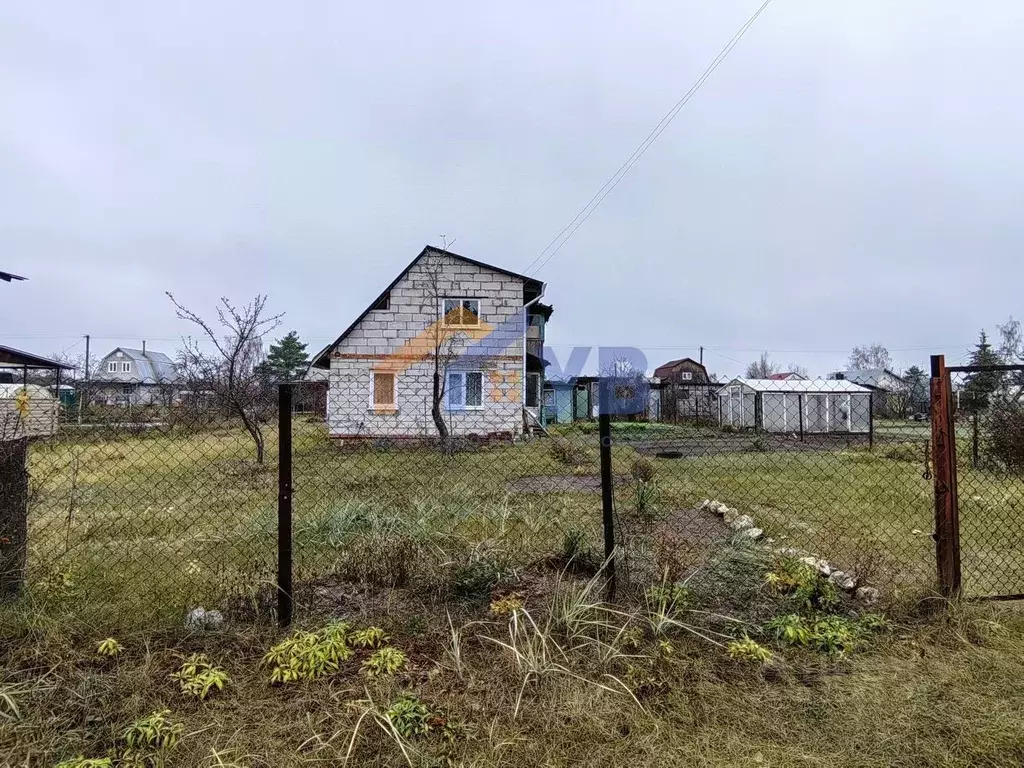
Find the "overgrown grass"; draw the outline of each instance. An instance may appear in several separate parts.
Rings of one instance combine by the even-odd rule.
[[[109,626],[173,624],[189,605],[267,611],[275,572],[276,514],[276,444],[270,442],[266,466],[254,467],[251,447],[239,428],[184,434],[94,435],[85,440],[36,443],[31,452],[30,573],[33,600],[83,614],[83,620]],[[571,463],[546,440],[487,446],[446,455],[429,448],[366,447],[347,450],[328,440],[321,426],[300,421],[295,425],[294,494],[296,577],[302,584],[330,577],[439,589],[457,579],[461,568],[513,569],[558,553],[570,532],[590,548],[601,551],[600,493],[595,485],[574,485],[573,478],[598,476],[598,441],[585,425],[573,425]],[[855,569],[868,580],[916,591],[931,584],[934,574],[932,483],[922,476],[924,457],[893,444],[831,450],[718,454],[679,459],[646,459],[657,479],[641,490],[630,478],[639,458],[633,443],[622,439],[612,447],[620,516],[638,515],[649,529],[707,498],[716,498],[750,513],[778,543],[807,549]],[[1024,551],[1016,544],[1024,524],[1024,482],[973,469],[961,462],[961,504],[965,587],[971,595],[1021,590],[1024,585],[1009,583],[1024,575]],[[644,433],[695,434],[694,428],[621,422],[616,429]],[[565,478],[565,484],[525,493],[516,482],[546,477]]]
[[[0,752],[6,765],[54,765],[62,760],[120,758],[133,749],[144,764],[173,766],[454,765],[566,765],[585,759],[588,765],[1011,766],[1024,760],[1023,622],[1013,607],[921,604],[891,618],[892,630],[872,633],[843,653],[777,639],[762,627],[764,617],[802,609],[765,585],[763,562],[737,560],[724,581],[731,592],[751,591],[751,603],[727,617],[708,610],[708,595],[667,585],[639,603],[608,605],[601,601],[601,581],[536,575],[513,586],[521,591],[499,611],[488,610],[486,601],[459,605],[455,617],[400,590],[384,589],[347,615],[305,615],[304,628],[323,638],[336,636],[339,617],[356,626],[377,626],[405,663],[382,675],[367,674],[366,661],[374,651],[353,644],[313,679],[275,686],[263,658],[285,635],[256,627],[202,635],[121,634],[117,657],[99,656],[91,629],[50,614],[24,612],[3,617],[0,651]],[[176,674],[192,654],[206,654],[231,682],[205,700],[182,691]],[[728,653],[732,641],[748,638],[772,654],[768,663]],[[833,615],[835,627],[845,623],[845,605]]]

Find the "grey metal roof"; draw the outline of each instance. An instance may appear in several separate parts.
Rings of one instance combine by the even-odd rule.
[[[885,378],[890,377],[899,381],[904,381],[902,377],[890,370],[879,368],[872,369],[861,369],[838,371],[834,372],[829,375],[829,379],[838,380],[846,380],[866,386],[879,386],[879,382],[883,381]]]
[[[165,353],[153,351],[122,347],[117,347],[101,359],[105,360],[113,356],[120,351],[135,363],[140,378],[135,379],[145,384],[167,383],[177,378],[177,371],[174,361]],[[99,370],[95,378],[98,380],[102,379],[103,372]]]
[[[730,386],[740,385],[748,387],[758,392],[825,393],[858,393],[869,394],[871,390],[846,380],[825,379],[807,380],[796,380],[792,379],[784,380],[758,379],[735,378],[719,390],[719,395],[724,395]]]

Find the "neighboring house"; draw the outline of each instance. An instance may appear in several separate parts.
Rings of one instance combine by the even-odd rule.
[[[752,429],[768,432],[811,433],[868,433],[872,428],[871,410],[872,390],[847,381],[827,379],[781,381],[766,379],[750,379],[738,378],[731,381],[718,392],[721,425],[739,429]]]
[[[178,372],[172,359],[164,353],[147,350],[144,344],[142,349],[118,347],[102,358],[93,370],[93,375],[90,381],[91,398],[93,402],[111,405],[145,406],[150,405],[170,405],[176,403],[180,397]]]
[[[439,434],[432,414],[435,362],[445,391],[440,413],[450,436],[509,436],[521,434],[540,419],[540,398],[543,385],[543,330],[552,308],[539,303],[546,285],[538,280],[428,245],[334,342],[314,356],[312,368],[329,369],[326,419],[330,436],[341,438],[388,437],[435,437]]]
[[[690,357],[670,361],[656,368],[654,374],[660,394],[660,420],[668,422],[698,422],[704,420],[717,420],[717,407],[716,394],[721,385],[712,381],[704,365]]]
[[[594,376],[581,376],[558,381],[546,380],[543,384],[543,423],[565,423],[589,420],[598,417],[599,378]]]
[[[888,369],[876,368],[839,371],[829,374],[828,379],[849,381],[876,392],[873,405],[875,414],[883,417],[906,416],[909,385],[904,378]]]
[[[768,380],[776,381],[799,380],[807,380],[807,377],[795,372],[781,372],[779,373],[772,374],[767,377]]]

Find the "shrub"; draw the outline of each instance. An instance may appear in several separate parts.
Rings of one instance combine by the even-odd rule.
[[[262,661],[262,665],[271,666],[271,684],[284,684],[302,681],[312,681],[337,671],[342,661],[350,659],[354,652],[349,644],[349,626],[345,621],[331,623],[316,632],[299,631],[269,649]]]
[[[211,664],[205,654],[193,654],[184,661],[178,671],[170,676],[179,683],[181,691],[186,695],[204,700],[214,689],[223,690],[225,684],[230,680],[226,671]]]
[[[590,453],[587,448],[581,441],[571,439],[552,436],[548,444],[548,450],[554,460],[562,465],[572,468],[578,468],[587,464],[590,460]]]
[[[650,460],[644,457],[639,457],[633,461],[630,470],[630,474],[633,479],[638,482],[650,482],[654,480],[656,473],[656,467]]]
[[[134,722],[123,732],[122,739],[125,745],[124,756],[125,762],[130,765],[152,763],[162,766],[166,753],[177,746],[184,731],[183,724],[172,722],[169,718],[170,710],[162,710],[151,714]]]
[[[404,652],[388,645],[377,650],[363,663],[362,668],[365,674],[372,677],[389,676],[395,674],[406,664],[407,658]]]
[[[661,495],[660,489],[657,483],[653,481],[637,481],[634,486],[634,509],[638,517],[643,518],[651,518],[656,514]]]
[[[790,596],[803,607],[815,609],[827,609],[840,603],[840,595],[834,584],[820,576],[816,568],[796,558],[786,557],[778,560],[772,570],[766,574],[765,580],[779,592]]]
[[[99,642],[97,646],[96,653],[101,656],[111,658],[118,656],[122,652],[122,647],[116,639],[112,638],[108,638]]]
[[[488,557],[478,557],[458,567],[453,575],[452,588],[455,594],[466,597],[479,597],[489,595],[494,586],[500,581],[502,574],[501,568],[494,560]]]
[[[1024,405],[1018,402],[1010,403],[994,403],[986,423],[986,446],[989,456],[1009,471],[1016,473],[1024,472]]]
[[[771,651],[745,635],[743,639],[731,641],[726,648],[729,655],[733,659],[755,663],[766,663],[772,660],[773,655]]]
[[[398,733],[404,738],[409,739],[424,736],[435,730],[441,730],[448,736],[455,733],[455,727],[442,713],[432,710],[413,693],[405,693],[389,706],[385,714]]]
[[[571,530],[563,536],[562,548],[558,558],[564,568],[578,572],[593,574],[598,572],[602,566],[602,558],[588,542],[586,534],[578,530]]]

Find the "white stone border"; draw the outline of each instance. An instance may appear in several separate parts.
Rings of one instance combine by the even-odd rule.
[[[876,603],[880,597],[880,591],[875,587],[859,585],[856,575],[839,569],[825,559],[794,548],[780,548],[773,550],[780,554],[799,558],[802,562],[816,569],[822,578],[826,578],[837,587],[849,593],[856,599],[868,605]],[[764,530],[756,526],[752,515],[741,513],[736,509],[716,500],[706,499],[698,506],[700,510],[710,512],[720,517],[734,532],[734,538],[771,545],[774,540],[764,537]]]

